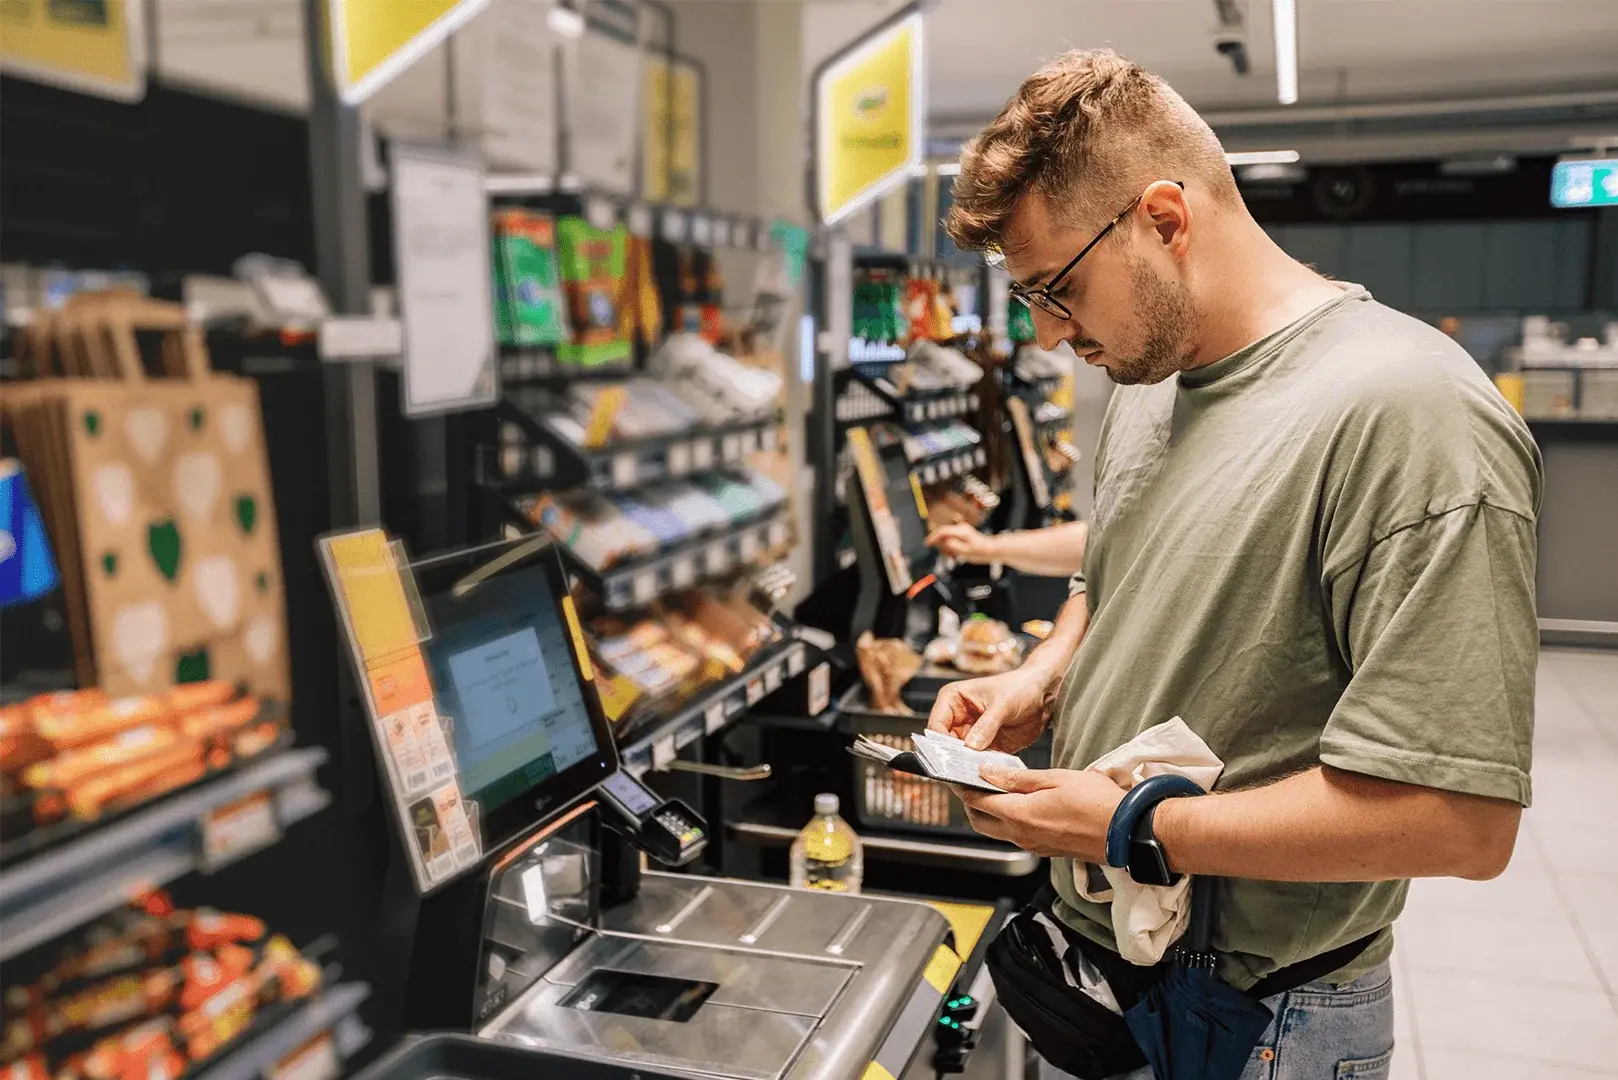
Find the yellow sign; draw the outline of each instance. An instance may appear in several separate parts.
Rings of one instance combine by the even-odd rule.
[[[674,59],[672,75],[668,58],[652,54],[643,62],[642,198],[652,202],[664,202],[679,206],[695,206],[699,202],[701,163],[700,73],[695,65],[678,58]]]
[[[347,612],[353,636],[365,667],[371,669],[396,658],[417,646],[419,640],[398,568],[384,533],[377,528],[328,538],[326,545],[342,605]]]
[[[460,27],[487,4],[489,0],[328,0],[332,49],[332,70],[340,98],[350,104],[358,104],[380,89]]]
[[[145,93],[145,41],[141,17],[144,0],[0,0],[0,70],[85,92],[125,100],[138,100]]]
[[[890,24],[816,73],[816,207],[823,222],[829,224],[848,216],[909,177],[922,161],[926,104],[922,65],[922,17],[918,11]]]

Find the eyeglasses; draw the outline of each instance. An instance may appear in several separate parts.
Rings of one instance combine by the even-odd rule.
[[[1145,195],[1144,191],[1122,211],[1108,222],[1082,250],[1044,285],[1031,288],[1012,282],[1009,289],[1009,294],[1030,308],[1036,306],[1061,321],[1072,320],[1072,312],[1053,295],[1053,291],[1060,286],[1065,277],[1122,221],[1137,208]],[[1184,181],[1172,181],[1178,186],[1184,189]]]

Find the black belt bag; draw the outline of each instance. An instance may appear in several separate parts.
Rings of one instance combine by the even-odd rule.
[[[1063,925],[1051,910],[1054,892],[1048,885],[1006,923],[987,949],[986,958],[999,1002],[1046,1062],[1082,1080],[1103,1080],[1144,1067],[1148,1063],[1122,1016],[1082,989],[1085,973],[1081,972],[1080,957],[1089,962],[1091,976],[1099,972],[1120,1009],[1128,1010],[1170,969],[1167,961],[1148,967],[1136,966]],[[1256,999],[1270,997],[1318,979],[1356,958],[1374,940],[1375,933],[1268,975],[1246,993]]]

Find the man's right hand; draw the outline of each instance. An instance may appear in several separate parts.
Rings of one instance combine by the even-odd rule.
[[[996,561],[995,541],[968,523],[957,523],[938,528],[927,536],[926,543],[940,551],[944,555],[968,563],[982,565]]]
[[[1048,726],[1053,696],[1061,675],[1040,666],[1025,665],[1011,672],[949,683],[939,694],[929,716],[928,729],[955,736],[974,749],[990,749],[1015,754],[1029,747]]]

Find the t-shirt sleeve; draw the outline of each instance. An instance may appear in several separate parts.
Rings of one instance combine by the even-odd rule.
[[[1533,522],[1519,514],[1478,502],[1433,515],[1375,542],[1363,559],[1326,582],[1326,598],[1338,649],[1352,673],[1346,689],[1330,716],[1320,742],[1320,760],[1329,766],[1396,781],[1529,803],[1535,673],[1537,668],[1538,630],[1533,591],[1536,539]]]

